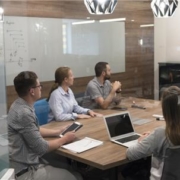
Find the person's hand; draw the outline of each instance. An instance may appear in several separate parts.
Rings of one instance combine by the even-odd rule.
[[[95,112],[91,110],[89,110],[88,113],[91,117],[102,117],[103,115]]]
[[[88,110],[88,115],[92,116],[90,117],[95,117],[96,115],[97,114],[93,111],[91,110]]]
[[[69,124],[67,125],[62,127],[60,130],[59,134],[60,134],[68,128],[71,124]]]
[[[95,116],[98,117],[103,117],[103,114],[95,113]]]
[[[138,139],[138,142],[140,142],[145,138],[148,136],[149,136],[150,132],[151,131],[146,131],[148,132],[144,132]]]
[[[82,114],[78,114],[77,117],[79,119],[87,119],[91,117],[90,115]]]
[[[76,138],[75,133],[74,131],[70,131],[72,132],[68,132],[62,137],[66,139],[66,143],[70,143],[71,142]]]
[[[118,81],[114,81],[116,82],[112,83],[112,88],[116,93],[116,91],[120,91],[121,89],[121,83]]]

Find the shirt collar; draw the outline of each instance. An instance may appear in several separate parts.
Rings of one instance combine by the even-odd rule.
[[[20,97],[19,96],[18,101],[21,105],[27,105],[33,112],[34,110],[34,106],[31,106],[31,105],[27,103],[28,102],[24,100],[24,99]]]
[[[104,87],[105,83],[106,85],[106,79],[103,85],[101,84],[100,83],[97,78],[98,77],[94,77],[94,81],[100,86],[98,87]]]
[[[64,90],[60,85],[58,88],[61,94],[64,95],[69,95],[69,89],[68,87],[68,92],[64,91]]]

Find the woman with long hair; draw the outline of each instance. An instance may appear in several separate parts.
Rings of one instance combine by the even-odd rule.
[[[59,67],[55,72],[55,83],[52,88],[49,94],[48,100],[50,108],[50,110],[49,114],[48,121],[56,120],[57,121],[62,121],[80,119],[88,118],[100,115],[89,109],[86,109],[78,105],[78,104],[70,87],[71,86],[73,85],[74,79],[72,71],[69,67]]]
[[[150,134],[146,134],[141,137],[140,138],[138,143],[128,148],[127,153],[127,158],[130,160],[136,160],[147,156],[152,154],[151,172],[150,179],[153,180],[160,180],[162,175],[162,172],[164,164],[164,158],[166,150],[169,147],[180,145],[180,88],[179,88],[175,86],[171,86],[171,87],[165,89],[162,95],[162,100],[161,98],[162,106],[162,110],[166,125],[165,127],[160,127],[156,129]]]

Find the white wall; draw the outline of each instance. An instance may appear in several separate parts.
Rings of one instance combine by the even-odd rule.
[[[176,10],[174,15],[172,17],[168,18],[154,18],[154,25],[155,23],[154,32],[154,84],[154,89],[155,99],[158,99],[159,91],[159,81],[158,77],[159,73],[158,68],[158,63],[161,62],[179,62],[180,64],[180,5],[179,5]]]

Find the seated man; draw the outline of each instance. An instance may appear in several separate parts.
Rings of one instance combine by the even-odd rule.
[[[98,108],[107,109],[109,105],[113,102],[115,102],[117,105],[120,101],[120,97],[116,94],[119,93],[121,90],[121,84],[119,81],[115,81],[115,82],[111,84],[111,83],[109,80],[111,76],[111,70],[109,64],[105,62],[100,62],[96,64],[95,69],[96,77],[89,82],[86,89],[85,94],[83,101],[83,107],[93,109]]]
[[[41,157],[46,153],[53,150],[58,149],[62,145],[66,143],[72,142],[75,138],[74,132],[69,132],[64,135],[64,137],[53,140],[46,141],[43,137],[52,136],[58,137],[62,130],[66,129],[64,128],[62,129],[52,130],[39,127],[37,119],[34,110],[33,105],[35,101],[41,97],[41,86],[37,76],[34,72],[26,71],[27,72],[22,72],[15,77],[14,82],[15,89],[19,97],[11,106],[7,117],[8,125],[9,147],[9,151],[10,167],[15,169],[15,173],[17,180],[28,180],[32,179],[37,180],[59,180],[57,179],[66,180],[77,180],[78,174],[74,175],[70,172],[64,169],[56,168],[52,166],[46,161]]]

